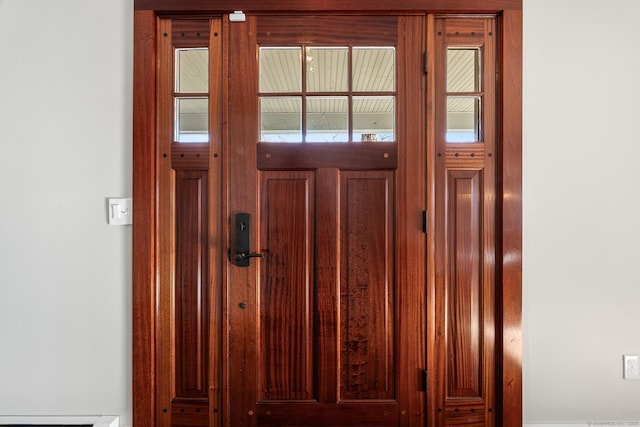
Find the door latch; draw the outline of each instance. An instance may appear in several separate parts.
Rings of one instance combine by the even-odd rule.
[[[230,260],[233,264],[239,267],[246,267],[250,266],[250,258],[260,258],[264,256],[259,253],[251,253],[251,218],[249,213],[237,213],[235,216],[235,235],[234,242],[235,244],[229,254]]]

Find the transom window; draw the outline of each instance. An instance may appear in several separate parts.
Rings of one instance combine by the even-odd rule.
[[[260,72],[259,76],[260,142],[306,143],[338,143],[383,141],[391,142],[396,140],[395,120],[396,86],[396,54],[395,47],[319,46],[300,46],[264,47],[259,48]]]

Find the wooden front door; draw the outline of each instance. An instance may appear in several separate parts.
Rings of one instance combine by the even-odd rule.
[[[333,0],[290,3],[277,1],[245,2],[247,14],[235,13],[238,1],[136,0],[134,121],[133,406],[134,426],[377,426],[521,426],[520,305],[521,2],[517,0],[432,0],[385,3]]]
[[[425,157],[407,155],[421,151],[424,74],[420,66],[424,29],[422,16],[275,16],[259,15],[229,26],[231,43],[230,54],[229,209],[232,246],[236,229],[251,227],[253,252],[262,256],[250,259],[249,266],[228,265],[228,358],[230,424],[234,426],[375,426],[420,425],[424,422],[425,396],[421,373],[425,367],[425,236],[421,227],[425,196]],[[236,224],[236,213],[248,213],[251,223]]]

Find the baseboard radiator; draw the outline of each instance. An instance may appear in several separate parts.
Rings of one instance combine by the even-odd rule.
[[[0,415],[0,427],[24,427],[28,426],[39,427],[119,427],[119,416],[6,416]]]

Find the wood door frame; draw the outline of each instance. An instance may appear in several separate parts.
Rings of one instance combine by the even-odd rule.
[[[308,0],[296,3],[294,11],[289,0],[218,0],[134,0],[133,183],[134,217],[133,252],[133,311],[132,315],[133,365],[133,426],[155,426],[156,408],[155,396],[156,294],[157,202],[156,130],[157,19],[159,15],[174,13],[220,14],[240,10],[247,12],[308,12],[435,13],[489,13],[498,15],[500,29],[498,82],[497,89],[499,104],[497,129],[499,142],[498,185],[496,193],[498,204],[496,271],[499,292],[498,297],[497,377],[499,426],[522,426],[522,334],[521,319],[522,295],[522,0],[395,0],[372,0],[364,4],[358,0]],[[429,204],[433,203],[433,188],[429,188]],[[430,93],[427,102],[434,102]],[[428,152],[429,160],[434,153]]]

